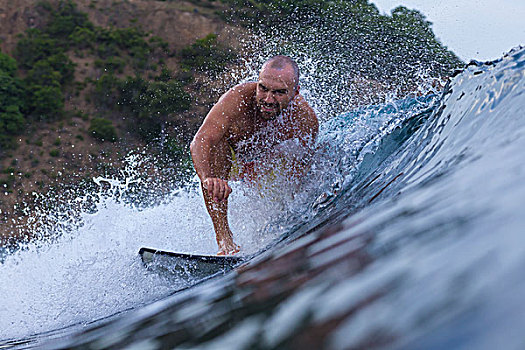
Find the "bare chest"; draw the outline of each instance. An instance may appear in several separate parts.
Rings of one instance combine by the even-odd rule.
[[[241,118],[239,118],[233,122],[228,133],[228,143],[235,149],[237,149],[239,144],[249,140],[256,131],[257,127],[253,119],[248,116],[244,116]]]
[[[288,124],[279,119],[267,122],[257,122],[256,118],[243,117],[233,123],[229,132],[228,142],[239,156],[238,157],[252,160],[260,157],[277,145],[289,138],[293,136],[293,125]]]

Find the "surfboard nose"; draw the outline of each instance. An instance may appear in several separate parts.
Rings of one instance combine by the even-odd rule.
[[[245,258],[237,256],[226,256],[204,255],[180,253],[152,248],[143,247],[138,251],[144,265],[147,269],[177,282],[182,282],[186,284],[186,288],[198,282],[216,275],[226,273],[238,265],[245,261]]]

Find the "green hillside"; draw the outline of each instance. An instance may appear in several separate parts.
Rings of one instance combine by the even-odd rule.
[[[366,91],[340,103],[343,109],[368,102],[367,95],[378,96],[395,87],[398,95],[410,91],[424,75],[441,78],[463,63],[435,38],[430,24],[420,12],[399,7],[389,15],[381,15],[374,5],[365,0],[349,1],[255,1],[251,0],[137,1],[132,3],[115,1],[61,1],[27,2],[38,20],[19,32],[11,49],[0,53],[0,185],[3,190],[0,200],[1,220],[5,222],[22,213],[20,202],[31,202],[30,193],[58,190],[63,184],[87,183],[94,175],[118,173],[124,156],[131,150],[143,147],[167,160],[158,167],[185,170],[189,168],[187,145],[211,105],[229,86],[228,74],[249,61],[257,66],[271,54],[289,54],[302,62],[311,57],[320,62],[309,78],[318,80],[321,86],[340,84],[341,74],[351,77],[354,91]],[[195,30],[175,26],[178,32],[162,31],[174,19],[151,14],[154,10],[179,16],[177,20],[192,19],[202,35],[195,37]],[[218,35],[216,28],[223,28],[232,35]],[[16,21],[16,13],[7,13],[7,18]],[[241,39],[237,32],[251,39]]]

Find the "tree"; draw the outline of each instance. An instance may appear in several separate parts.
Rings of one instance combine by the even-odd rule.
[[[28,108],[31,114],[39,120],[46,121],[54,120],[60,117],[63,114],[64,100],[63,94],[59,86],[54,86],[30,85],[28,88]]]
[[[103,118],[93,118],[90,126],[88,130],[95,138],[101,141],[108,141],[115,142],[117,139],[117,135],[114,127],[111,121]]]
[[[232,52],[218,44],[217,39],[217,35],[213,34],[208,34],[206,37],[196,40],[196,42],[185,48],[181,52],[181,66],[188,70],[194,69],[193,70],[205,72],[219,72],[223,70],[227,64],[235,59],[236,55]]]
[[[17,70],[17,64],[16,60],[9,56],[0,52],[0,72],[2,72],[10,76],[14,76]]]
[[[23,109],[23,89],[20,81],[15,75],[17,68],[16,61],[10,57],[0,52],[0,149],[5,149],[14,146],[13,137],[23,130],[25,122],[21,109]]]
[[[162,82],[164,81],[149,82],[139,77],[128,77],[127,80],[121,83],[121,92],[119,101],[119,105],[125,110],[131,113],[133,120],[134,129],[143,139],[149,140],[160,135],[163,125],[171,114],[187,110],[190,106],[191,101],[190,97],[184,90],[181,83],[174,81]]]

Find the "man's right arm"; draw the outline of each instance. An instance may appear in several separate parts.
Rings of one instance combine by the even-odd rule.
[[[239,91],[235,87],[221,97],[207,115],[202,125],[195,136],[191,144],[190,149],[194,166],[199,177],[204,186],[208,191],[211,197],[219,201],[226,199],[231,191],[228,185],[226,176],[219,176],[216,169],[212,169],[212,163],[216,163],[216,159],[212,159],[212,152],[228,152],[220,148],[221,143],[227,142],[225,139],[233,119],[239,111],[239,105],[242,97]],[[214,157],[227,157],[227,154],[215,154]]]

